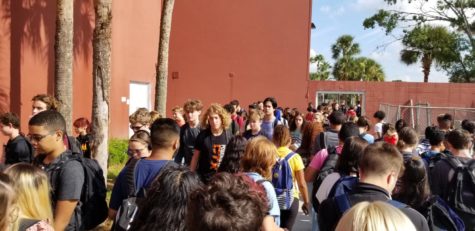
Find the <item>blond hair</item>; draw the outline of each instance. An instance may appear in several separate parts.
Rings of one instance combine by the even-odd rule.
[[[183,115],[184,111],[182,107],[178,106],[174,106],[176,107],[172,108],[172,112],[177,112]]]
[[[158,111],[152,110],[154,111],[150,111],[149,116],[150,114],[150,119],[151,117],[149,124],[153,124],[153,122],[157,119],[162,118],[162,116]]]
[[[201,111],[203,107],[203,105],[201,101],[196,99],[188,99],[184,104],[183,108],[185,112]]]
[[[149,124],[151,120],[151,116],[149,110],[146,108],[138,108],[136,111],[129,116],[129,122],[132,124],[139,123],[143,125],[147,125]]]
[[[211,104],[204,114],[201,119],[201,123],[203,127],[208,128],[209,128],[209,125],[208,118],[210,115],[211,114],[217,114],[220,118],[222,122],[222,127],[223,129],[227,129],[230,125],[231,124],[231,120],[230,116],[227,112],[220,104],[214,103],[215,104]]]
[[[53,220],[53,216],[50,198],[50,188],[48,178],[45,172],[38,168],[28,164],[23,163],[19,163],[11,166],[5,170],[5,173],[16,180],[12,183],[18,198],[17,203],[20,209],[22,216],[29,219],[33,219],[49,221],[51,223]]]
[[[411,221],[403,212],[386,202],[377,201],[375,202],[361,202],[352,207],[349,211],[346,212],[340,220],[336,228],[337,231],[357,231],[361,230],[370,231],[395,231],[399,230],[410,231],[415,231],[416,229]]]
[[[18,221],[18,217],[12,216],[12,214],[16,205],[16,200],[17,198],[14,190],[11,186],[12,182],[11,178],[7,174],[0,173],[0,226],[0,230],[13,230],[17,230]],[[50,206],[52,205],[47,205]]]
[[[264,116],[262,111],[258,110],[252,110],[250,113],[250,114],[248,118],[249,121],[261,121],[263,120],[263,116]]]
[[[264,177],[270,179],[271,177],[271,167],[275,164],[277,157],[277,150],[274,144],[266,138],[261,136],[258,136],[250,141],[247,145],[243,156],[240,163],[241,167],[244,172],[254,172],[258,173]]]

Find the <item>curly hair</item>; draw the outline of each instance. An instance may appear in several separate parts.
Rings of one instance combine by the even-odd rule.
[[[146,125],[150,124],[151,118],[151,116],[149,110],[146,108],[138,108],[136,111],[129,116],[129,121],[131,124],[138,123],[143,124],[141,125]]]
[[[55,97],[45,94],[37,94],[39,95],[35,95],[32,99],[33,103],[35,101],[40,101],[46,104],[47,106],[46,110],[55,110],[55,111],[59,110],[60,104],[60,103]]]
[[[211,104],[210,106],[203,115],[201,121],[201,125],[205,128],[209,128],[210,125],[209,124],[208,119],[211,114],[217,114],[220,118],[222,122],[222,127],[223,129],[227,129],[230,125],[231,123],[231,119],[229,115],[226,111],[220,104],[214,103],[215,104]]]
[[[322,122],[309,122],[303,127],[302,134],[302,141],[301,145],[297,151],[300,154],[304,157],[309,157],[314,154],[315,148],[315,142],[317,135],[324,131],[323,124]]]
[[[250,230],[248,231],[260,230],[263,220],[266,215],[268,209],[266,204],[258,192],[252,190],[243,177],[233,175],[229,173],[222,172],[215,175],[207,187],[197,190],[191,194],[188,205],[188,209],[186,219],[186,223],[187,227],[193,227],[194,230],[207,231],[227,231]]]
[[[226,147],[224,155],[220,165],[218,169],[218,172],[223,172],[236,173],[240,171],[240,161],[242,157],[246,147],[247,143],[248,143],[246,139],[240,135],[237,135],[230,139]]]
[[[271,179],[271,167],[275,164],[277,157],[277,150],[274,144],[265,137],[256,137],[250,141],[246,147],[244,154],[241,160],[241,167],[244,172],[255,172],[261,175],[266,178]]]
[[[195,173],[190,171],[187,167],[181,166],[173,166],[171,165],[164,168],[152,183],[150,188],[147,192],[147,199],[139,202],[139,211],[135,220],[132,224],[130,230],[146,231],[147,230],[178,231],[184,231],[188,230],[184,221],[187,214],[188,199],[191,193],[201,188],[202,184],[199,176]]]

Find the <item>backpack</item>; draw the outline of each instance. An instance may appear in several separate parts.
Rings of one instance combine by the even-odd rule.
[[[331,137],[327,134],[333,133],[335,133],[331,131],[323,131],[325,132],[321,132],[318,136],[317,152],[328,147],[335,146],[338,144],[338,137]]]
[[[319,188],[325,178],[329,175],[334,172],[339,156],[336,151],[336,147],[332,146],[331,146],[326,150],[328,151],[328,155],[324,163],[317,176],[314,178],[312,192],[312,204],[316,212],[318,210],[320,203],[316,198],[316,195]]]
[[[346,211],[352,207],[351,203],[349,199],[348,194],[344,194],[334,198],[334,199],[339,210],[340,214],[344,214]],[[401,202],[394,200],[389,199],[386,202],[399,209],[404,208],[409,208],[409,206]]]
[[[327,198],[331,198],[346,194],[349,194],[353,189],[359,182],[359,178],[354,176],[342,176],[341,178],[336,181],[331,190]]]
[[[138,206],[138,199],[137,197],[139,192],[136,188],[135,180],[136,178],[136,168],[141,159],[136,159],[132,158],[126,167],[126,176],[128,192],[128,198],[124,199],[118,211],[114,222],[114,226],[113,230],[120,231],[130,230],[129,229],[135,217],[138,212],[139,207]]]
[[[281,210],[289,210],[292,204],[294,199],[293,194],[293,183],[292,170],[289,163],[288,164],[289,159],[293,157],[297,153],[291,152],[284,158],[279,158],[277,162],[274,166],[272,170],[272,183],[275,189],[278,202],[279,206]]]
[[[461,231],[465,230],[465,226],[463,220],[447,205],[445,201],[438,196],[434,195],[422,205],[421,213],[427,220],[430,230],[452,230]]]
[[[475,216],[475,160],[469,160],[467,164],[463,164],[460,160],[454,157],[449,157],[449,158],[442,159],[451,165],[450,166],[456,171],[450,181],[448,188],[448,198],[446,198],[447,203],[460,215],[463,217],[463,213],[469,216]]]
[[[51,174],[51,185],[54,191],[55,184],[59,179],[59,175],[63,166],[70,161],[78,161],[84,169],[84,184],[82,188],[80,201],[82,205],[81,208],[81,214],[83,227],[87,230],[96,227],[106,220],[108,213],[108,208],[106,200],[106,196],[107,190],[102,169],[95,159],[81,158],[78,153],[73,153],[70,155],[65,155],[65,158],[56,163]]]

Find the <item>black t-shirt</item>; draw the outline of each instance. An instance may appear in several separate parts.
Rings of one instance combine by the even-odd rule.
[[[196,140],[195,147],[200,153],[198,162],[197,173],[200,175],[204,182],[208,182],[211,178],[217,171],[222,159],[224,155],[225,149],[228,142],[232,136],[229,131],[225,130],[218,136],[213,136],[209,128],[201,132],[198,136]]]
[[[80,145],[80,148],[85,158],[91,158],[91,150],[92,136],[89,134],[85,134],[87,135],[80,135],[77,137],[76,138]]]
[[[23,136],[19,135],[12,140],[9,140],[5,146],[5,165],[9,165],[21,162],[30,163],[32,162],[33,154],[33,149],[31,145]]]
[[[180,146],[179,148],[178,155],[184,157],[185,159],[185,163],[188,167],[190,165],[191,161],[195,148],[195,143],[197,138],[200,133],[201,130],[199,126],[192,128],[190,127],[188,123],[187,123],[181,127],[180,132]]]

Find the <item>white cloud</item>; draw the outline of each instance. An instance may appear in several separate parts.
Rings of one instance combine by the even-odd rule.
[[[315,63],[310,63],[309,66],[309,72],[312,73],[316,73],[317,71],[317,64]]]
[[[358,0],[354,3],[353,3],[351,7],[356,10],[359,11],[372,11],[376,12],[376,10],[383,8],[388,5],[383,1],[381,0]]]
[[[317,55],[316,51],[312,48],[310,50],[310,58],[312,58],[316,56]]]
[[[327,5],[323,5],[325,6],[321,6],[319,9],[321,12],[326,13],[330,12],[331,11],[331,7]]]

